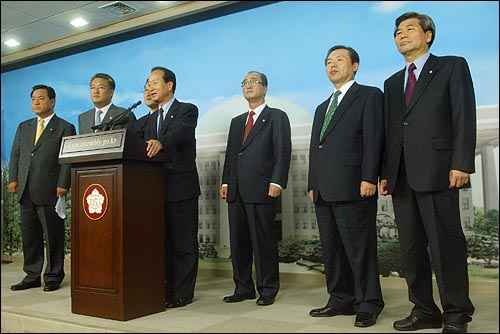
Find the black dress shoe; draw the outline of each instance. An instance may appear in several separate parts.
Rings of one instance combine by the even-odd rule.
[[[240,294],[236,293],[232,295],[228,296],[225,296],[223,299],[224,302],[232,303],[244,301],[244,300],[255,299],[256,297],[255,293],[254,292],[250,292],[248,293]]]
[[[443,328],[442,333],[467,333],[467,329],[468,325],[465,321],[465,323],[458,323],[448,322]]]
[[[347,307],[343,309],[336,309],[331,307],[327,305],[327,306],[320,308],[314,309],[309,312],[309,315],[313,317],[330,317],[338,315],[352,315],[356,314],[356,312],[352,306]]]
[[[393,325],[394,329],[401,331],[413,331],[423,329],[438,328],[442,328],[442,319],[428,319],[422,318],[416,315],[410,315],[404,319],[395,321]]]
[[[43,291],[48,292],[58,290],[60,286],[60,283],[53,281],[48,281],[50,282],[46,282],[44,286]]]
[[[377,317],[377,315],[372,313],[360,312],[358,312],[355,319],[355,326],[358,327],[369,327],[375,325]]]
[[[17,291],[24,290],[32,288],[40,287],[41,286],[41,282],[39,281],[24,281],[24,280],[19,283],[14,285],[11,285],[10,289],[13,291]]]
[[[274,303],[275,299],[274,297],[267,296],[263,296],[261,295],[256,302],[257,305],[264,306],[272,305]]]
[[[167,307],[165,308],[174,308],[183,307],[193,302],[193,299],[191,298],[175,298],[170,301],[167,302],[165,306]]]

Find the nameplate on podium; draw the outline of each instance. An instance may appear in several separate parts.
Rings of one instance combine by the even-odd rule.
[[[163,152],[152,158],[148,157],[146,153],[146,149],[147,145],[146,141],[138,137],[125,129],[120,129],[86,134],[63,137],[60,149],[59,158],[59,163],[73,163],[110,160],[123,159],[157,162],[168,162]]]

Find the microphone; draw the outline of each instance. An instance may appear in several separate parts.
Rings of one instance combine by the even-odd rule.
[[[128,120],[129,119],[126,115],[142,103],[140,100],[133,104],[127,109],[108,122],[102,123],[98,125],[95,125],[91,127],[92,130],[96,130],[96,129],[100,131],[112,130],[115,126],[125,124]]]
[[[128,109],[130,112],[133,108],[134,109],[142,103],[140,100],[130,106]]]

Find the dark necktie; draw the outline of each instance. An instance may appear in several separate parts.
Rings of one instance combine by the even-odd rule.
[[[416,84],[416,77],[413,71],[417,68],[416,67],[414,63],[411,63],[408,68],[408,77],[405,92],[405,97],[406,105],[408,106]]]
[[[248,120],[246,125],[243,139],[243,143],[244,143],[248,136],[254,124],[253,115],[254,117],[255,113],[254,111],[250,111],[249,113]]]
[[[341,91],[337,90],[334,94],[332,103],[331,104],[325,116],[324,122],[321,129],[320,136],[320,141],[323,137],[326,131],[335,111],[336,111],[338,104],[338,97],[341,93]]]
[[[161,131],[163,127],[163,119],[164,121],[163,114],[163,110],[161,107],[158,112],[159,112],[159,121],[157,131],[157,135],[158,137],[161,133]]]

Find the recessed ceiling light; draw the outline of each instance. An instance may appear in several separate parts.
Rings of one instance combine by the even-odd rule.
[[[70,22],[73,26],[78,27],[84,26],[88,24],[88,22],[82,18],[78,18],[76,19],[75,19]]]
[[[9,39],[8,41],[4,42],[4,44],[10,47],[14,47],[20,45],[20,44],[17,40],[13,39]]]

